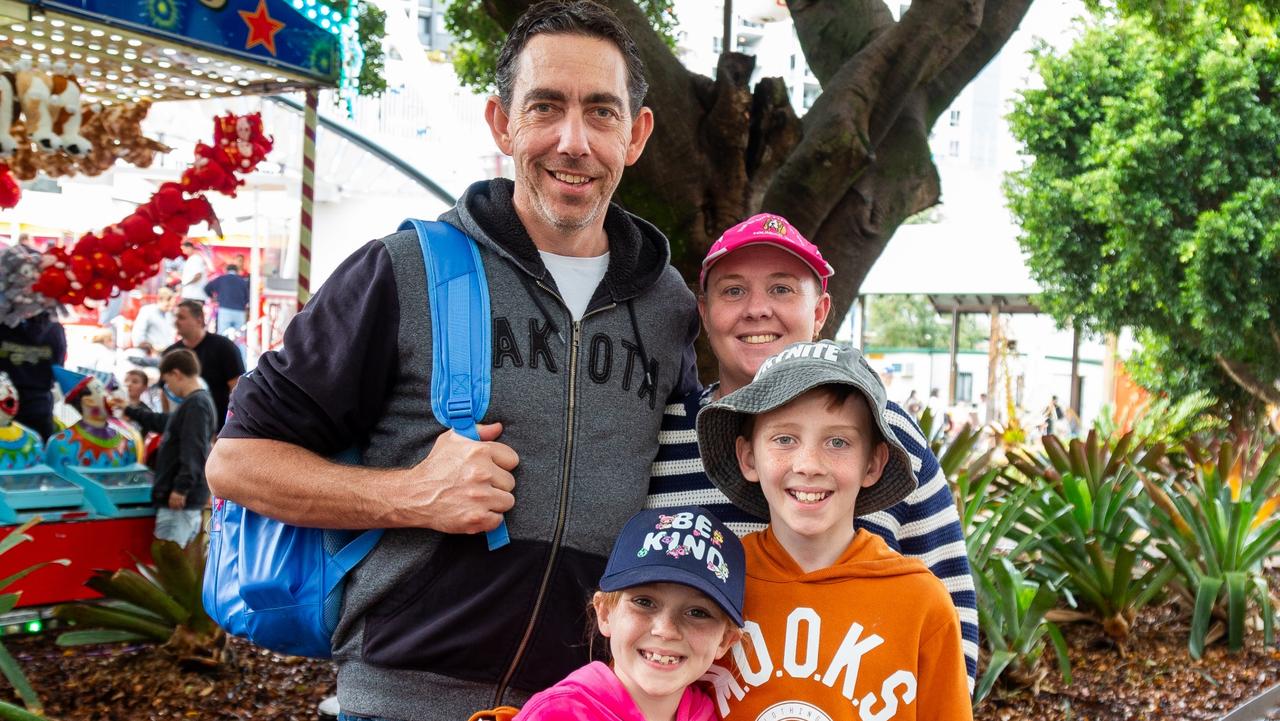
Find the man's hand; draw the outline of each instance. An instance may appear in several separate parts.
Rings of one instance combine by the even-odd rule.
[[[426,527],[443,532],[472,534],[492,530],[500,524],[503,513],[513,507],[515,482],[512,473],[519,461],[517,453],[507,445],[495,441],[503,431],[500,423],[477,425],[480,441],[473,441],[449,429],[438,438],[429,455],[408,473],[408,491],[398,512],[409,516],[407,525]]]
[[[170,493],[168,500],[168,507],[172,510],[183,510],[185,507],[186,499],[186,495],[175,491]]]

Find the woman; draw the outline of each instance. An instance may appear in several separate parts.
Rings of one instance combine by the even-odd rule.
[[[735,508],[709,481],[699,460],[694,421],[701,406],[749,383],[764,360],[792,343],[816,339],[828,317],[831,302],[825,288],[833,270],[818,250],[781,216],[761,213],[726,231],[709,249],[700,276],[699,312],[719,367],[719,382],[668,406],[664,415],[659,453],[653,466],[648,507],[657,508],[697,504],[709,509],[740,535],[764,528],[764,521]],[[907,556],[919,558],[944,582],[959,610],[971,691],[976,672],[977,640],[976,598],[959,521],[949,485],[917,425],[901,407],[890,401],[885,419],[913,458],[913,469],[921,484],[906,500],[886,510],[857,518],[857,525],[883,537],[890,545]]]

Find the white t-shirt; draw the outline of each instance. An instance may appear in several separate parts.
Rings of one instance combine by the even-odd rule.
[[[186,258],[182,268],[181,281],[182,285],[180,294],[183,299],[191,299],[204,301],[209,300],[203,289],[208,280],[207,275],[207,263],[201,254],[194,252]]]
[[[561,296],[571,312],[574,321],[580,320],[587,308],[589,302],[608,267],[609,253],[594,257],[579,257],[563,256],[539,251],[544,264],[554,279]]]

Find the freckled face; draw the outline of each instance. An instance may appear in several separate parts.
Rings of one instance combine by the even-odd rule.
[[[562,234],[602,225],[604,214],[625,168],[637,160],[652,129],[652,112],[643,107],[634,119],[628,105],[626,65],[621,51],[609,40],[569,34],[539,35],[530,39],[518,58],[511,107],[503,109],[496,98],[491,98],[486,113],[497,145],[515,161],[515,206],[522,220]]]
[[[738,633],[721,609],[703,593],[687,586],[671,583],[654,583],[623,590],[619,600],[612,606],[603,603],[604,594],[596,594],[595,604],[600,632],[608,638],[615,672],[633,698],[641,706],[679,698],[687,686],[693,683],[707,671],[714,660],[721,657],[738,638]]]

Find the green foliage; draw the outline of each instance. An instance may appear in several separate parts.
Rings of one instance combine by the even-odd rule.
[[[1280,44],[1273,28],[1263,23],[1231,30],[1199,10],[1176,39],[1161,38],[1146,25],[1131,19],[1092,29],[1063,56],[1040,49],[1036,60],[1045,88],[1024,91],[1010,118],[1011,128],[1034,162],[1007,178],[1006,192],[1023,232],[1020,239],[1034,275],[1045,291],[1042,305],[1061,322],[1079,321],[1090,331],[1116,332],[1126,325],[1139,328],[1146,343],[1137,377],[1161,390],[1205,389],[1233,406],[1251,402],[1246,383],[1235,383],[1219,368],[1226,362],[1239,364],[1264,387],[1280,378],[1280,336],[1273,318],[1280,316],[1280,276],[1272,271],[1280,257],[1280,150],[1273,140],[1280,136],[1280,99],[1274,82],[1280,67]]]
[[[909,348],[945,349],[950,347],[951,332],[950,321],[937,314],[924,295],[888,295],[884,296],[871,296],[868,301],[867,344],[871,346]],[[970,314],[960,318],[959,348],[963,350],[976,348],[986,342],[989,331],[983,328],[978,319]]]
[[[41,714],[43,710],[42,703],[16,659],[0,643],[0,672],[14,688],[27,710],[35,714]],[[8,532],[0,541],[0,556],[21,544],[34,539],[25,532],[40,521],[40,517],[35,517]],[[22,578],[46,566],[53,564],[67,566],[69,561],[62,559],[54,561],[38,563],[0,580],[0,590],[6,589]],[[21,592],[0,593],[0,614],[8,613],[15,607],[20,598]],[[0,703],[0,719],[10,718],[21,719],[31,715],[14,705]]]
[[[1065,641],[1059,629],[1052,623],[1045,620],[1045,614],[1057,604],[1058,594],[1048,583],[1027,578],[1006,557],[996,557],[982,573],[976,573],[979,622],[990,656],[974,691],[974,703],[979,703],[989,694],[997,679],[1004,675],[1013,684],[1031,686],[1043,675],[1037,669],[1047,638],[1052,641],[1064,682],[1071,683],[1070,663]]]
[[[84,603],[60,605],[54,608],[55,617],[75,623],[78,629],[59,635],[58,644],[64,646],[129,641],[149,641],[169,644],[182,660],[206,666],[216,666],[226,653],[226,637],[204,610],[201,597],[206,548],[203,532],[185,548],[171,541],[155,540],[151,548],[153,564],[138,563],[135,569],[97,570],[85,585],[108,598],[108,603]]]
[[[1150,527],[1156,545],[1171,562],[1194,605],[1189,647],[1192,658],[1202,658],[1212,617],[1225,619],[1229,650],[1242,650],[1250,603],[1257,608],[1263,624],[1265,643],[1273,644],[1275,611],[1263,563],[1275,553],[1280,534],[1280,517],[1275,513],[1280,472],[1280,444],[1274,444],[1262,463],[1250,462],[1259,456],[1246,445],[1237,450],[1229,441],[1221,445],[1216,454],[1190,443],[1187,448],[1194,462],[1194,471],[1185,477],[1172,476],[1162,481],[1143,478],[1148,492],[1155,501]]]
[[[1163,593],[1176,570],[1142,543],[1147,533],[1141,520],[1150,504],[1133,463],[1132,434],[1127,434],[1112,442],[1091,431],[1085,440],[1073,439],[1067,448],[1055,436],[1043,436],[1044,456],[1035,456],[1021,449],[1010,456],[1011,463],[1037,485],[1028,498],[1028,516],[1036,526],[1045,527],[1038,547],[1037,575],[1055,582],[1093,613],[1109,637],[1123,644],[1138,610]],[[1021,529],[1013,530],[1013,539],[1024,541]],[[1149,451],[1143,459],[1152,463]]]
[[[1183,442],[1198,434],[1220,430],[1227,424],[1224,420],[1210,412],[1217,404],[1216,399],[1206,392],[1200,391],[1175,398],[1155,397],[1134,415],[1130,422],[1133,435],[1138,445],[1150,447],[1158,445],[1169,451],[1181,450]],[[1115,425],[1113,408],[1107,406],[1102,409],[1094,423],[1094,428],[1101,437],[1119,436],[1122,430]]]
[[[462,85],[482,93],[496,92],[495,74],[498,56],[507,35],[501,26],[486,13],[483,0],[453,0],[445,12],[446,29],[454,38],[452,53],[455,70]],[[677,24],[673,0],[636,0],[637,4],[671,50],[675,49],[675,31]]]
[[[383,42],[386,32],[385,27],[386,13],[371,2],[365,1],[358,4],[359,12],[357,19],[357,36],[364,54],[364,59],[357,85],[358,92],[361,96],[372,97],[380,96],[386,90]],[[319,0],[324,4],[341,13],[345,13],[348,5],[347,0]]]

